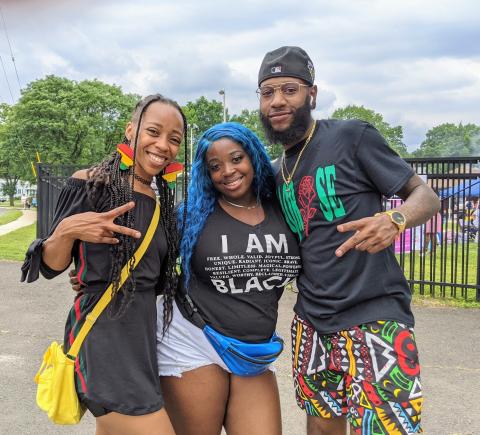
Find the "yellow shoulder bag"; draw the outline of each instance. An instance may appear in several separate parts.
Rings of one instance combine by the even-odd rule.
[[[63,346],[55,341],[50,344],[43,357],[43,362],[34,380],[37,385],[36,403],[39,407],[48,414],[49,419],[58,424],[65,425],[78,424],[86,410],[79,400],[76,392],[74,376],[74,365],[80,348],[86,336],[99,316],[112,299],[112,284],[110,284],[92,311],[88,314],[82,327],[67,354],[63,350]],[[149,245],[156,230],[160,214],[160,208],[157,200],[154,213],[144,238],[134,254],[134,267],[138,265]],[[129,275],[128,261],[121,271],[120,286],[124,284]]]

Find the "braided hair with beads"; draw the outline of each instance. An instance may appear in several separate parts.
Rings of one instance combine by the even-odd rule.
[[[141,127],[142,118],[149,105],[156,102],[172,106],[180,112],[184,125],[184,141],[185,161],[187,165],[187,120],[180,106],[174,101],[159,94],[155,94],[144,98],[137,103],[132,115],[132,122],[137,126],[133,144],[134,148],[133,165],[127,170],[120,170],[121,157],[118,152],[88,170],[87,191],[87,196],[96,211],[101,198],[108,198],[110,210],[132,201],[135,170],[136,145]],[[178,234],[176,225],[175,206],[175,191],[169,188],[166,180],[162,178],[163,170],[155,178],[161,208],[160,219],[159,223],[163,226],[167,241],[167,254],[162,269],[163,276],[161,278],[162,287],[160,291],[164,296],[164,318],[163,333],[167,329],[172,317],[173,302],[178,280],[176,269],[176,262],[178,255]],[[110,278],[113,284],[113,297],[109,307],[109,315],[113,318],[119,318],[124,314],[135,298],[136,285],[133,256],[135,249],[135,240],[131,237],[121,234],[116,234],[119,243],[111,246],[110,250],[111,258],[111,274]],[[134,214],[132,209],[116,219],[116,223],[130,228],[134,227]],[[129,277],[123,286],[119,287],[121,268],[128,262],[130,272]],[[186,191],[187,175],[185,170],[183,191]]]

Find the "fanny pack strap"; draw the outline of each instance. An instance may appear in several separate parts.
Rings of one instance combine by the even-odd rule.
[[[71,360],[75,360],[82,344],[87,335],[97,319],[110,302],[112,298],[112,293],[113,283],[110,283],[104,293],[91,312],[87,315],[84,323],[68,352],[66,356]],[[156,200],[156,206],[150,223],[144,238],[131,259],[129,259],[122,269],[120,277],[119,288],[125,283],[130,274],[130,269],[129,265],[131,260],[134,259],[133,269],[139,264],[151,241],[158,225],[160,214],[160,206],[158,200]]]
[[[194,325],[203,330],[207,324],[206,323],[198,311],[198,310],[188,293],[183,295],[180,291],[177,291],[177,295],[176,300],[179,305],[179,308],[183,315],[187,317],[187,319]]]

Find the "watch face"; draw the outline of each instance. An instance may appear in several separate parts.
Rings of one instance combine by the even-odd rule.
[[[399,212],[396,211],[391,214],[392,219],[396,224],[403,225],[405,224],[405,218],[403,214]]]

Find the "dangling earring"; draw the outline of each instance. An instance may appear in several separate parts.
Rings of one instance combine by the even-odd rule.
[[[134,151],[128,144],[127,145],[128,141],[127,139],[126,143],[122,143],[117,145],[117,151],[121,156],[121,158],[120,169],[125,171],[129,169],[133,164]]]
[[[184,166],[184,165],[179,162],[173,162],[168,165],[165,168],[163,173],[162,178],[167,181],[168,187],[173,190],[176,186],[176,180],[178,175],[182,172],[183,172]]]

